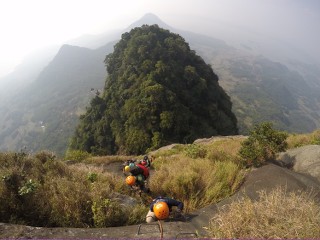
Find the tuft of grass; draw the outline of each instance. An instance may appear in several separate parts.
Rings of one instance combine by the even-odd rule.
[[[320,130],[315,130],[314,132],[306,134],[290,134],[288,138],[287,137],[288,148],[295,148],[307,145],[320,145]]]
[[[85,160],[91,157],[91,154],[85,151],[79,150],[68,150],[65,155],[65,159],[68,160],[74,161],[76,162],[80,162]]]
[[[164,147],[156,151],[152,152],[152,154],[150,154],[154,156],[154,158],[163,157],[171,156],[176,154],[180,154],[185,148],[186,147],[182,144],[174,144],[174,145],[169,148],[169,149],[166,147]]]
[[[58,227],[80,227],[115,226],[126,225],[130,222],[136,222],[142,220],[132,213],[141,211],[140,205],[133,203],[130,207],[130,211],[126,211],[121,198],[114,198],[113,194],[118,193],[125,198],[125,195],[130,195],[130,191],[123,180],[123,176],[119,176],[111,173],[107,173],[101,168],[80,163],[68,165],[61,161],[56,159],[49,153],[42,152],[33,156],[25,154],[15,153],[0,153],[0,217],[2,222],[35,226]]]
[[[185,155],[193,159],[200,158],[205,158],[207,153],[207,152],[206,148],[202,145],[196,144],[187,144],[184,149],[184,151]]]
[[[149,211],[149,206],[146,206],[142,204],[141,204],[134,207],[127,207],[126,212],[128,212],[130,213],[127,221],[129,225],[133,224],[137,224],[143,222],[145,222],[146,213]]]
[[[213,161],[224,161],[226,160],[231,161],[238,165],[242,165],[243,163],[242,159],[240,158],[238,153],[241,148],[241,143],[245,140],[243,139],[224,139],[226,140],[215,141],[212,143],[206,146],[207,152],[207,158]]]
[[[175,156],[158,158],[155,165],[154,164],[155,171],[149,181],[149,186],[151,187],[151,191],[156,195],[162,195],[169,196],[184,202],[186,212],[191,211],[209,204],[215,203],[220,200],[232,194],[240,185],[244,177],[244,173],[238,165],[227,159],[223,161],[213,161],[209,159],[205,159],[199,158],[195,159],[191,159],[182,155],[173,155]]]
[[[259,193],[260,197],[258,201],[253,201],[247,198],[232,203],[225,208],[221,209],[219,213],[211,220],[210,227],[211,237],[216,238],[261,238],[265,239],[276,238],[318,238],[320,235],[320,205],[312,197],[311,193],[302,192],[298,193],[292,192],[288,192],[282,188],[277,188],[269,193],[262,191]]]
[[[98,164],[96,165],[102,164],[118,162],[123,162],[129,159],[137,159],[136,156],[131,156],[117,155],[113,155],[115,156],[109,155],[111,156],[93,156],[85,160],[84,163],[89,164]]]

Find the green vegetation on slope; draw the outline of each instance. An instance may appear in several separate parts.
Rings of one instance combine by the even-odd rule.
[[[81,116],[80,121],[73,138],[70,147],[101,155],[118,153],[127,154],[141,154],[148,150],[152,150],[171,143],[190,143],[198,138],[220,135],[232,135],[237,134],[237,121],[231,110],[232,105],[229,97],[218,84],[218,78],[210,66],[205,63],[201,57],[195,54],[181,36],[160,28],[156,25],[150,26],[145,25],[122,35],[122,39],[115,45],[114,52],[106,57],[108,76],[102,97],[96,96],[92,101],[85,114]]]
[[[32,157],[22,153],[0,153],[0,174],[1,178],[0,187],[0,221],[5,222],[37,226],[66,227],[98,227],[121,226],[144,222],[150,201],[146,195],[141,199],[130,190],[125,184],[125,178],[121,171],[113,172],[106,172],[102,170],[110,163],[117,163],[118,170],[126,157],[94,157],[87,159],[85,164],[78,163],[73,165],[67,165],[49,153],[41,152]],[[154,171],[149,181],[151,191],[154,196],[161,194],[181,199],[184,203],[186,213],[206,205],[214,203],[233,194],[242,181],[245,172],[230,158],[217,160],[206,158],[197,158],[193,159],[187,156],[185,150],[191,146],[186,145],[179,155],[168,155],[164,157],[158,157],[154,164]],[[132,196],[131,200],[128,196]]]
[[[126,187],[122,177],[111,173],[104,173],[99,169],[85,167],[69,166],[55,158],[55,156],[47,152],[41,152],[33,156],[29,156],[24,153],[0,153],[0,174],[1,178],[0,187],[0,222],[5,222],[37,226],[66,227],[97,227],[118,226],[136,223],[144,220],[144,213],[147,207],[139,205],[134,206],[128,205],[124,205],[119,199],[115,199],[114,193],[120,193],[130,195],[130,190]],[[121,194],[116,195],[120,198]]]
[[[223,138],[208,142],[188,144],[177,144],[173,147],[160,149],[152,153],[155,158],[152,166],[153,170],[148,181],[153,196],[143,195],[142,199],[133,193],[125,184],[125,178],[120,170],[123,162],[128,159],[139,158],[138,156],[93,156],[81,151],[69,152],[67,159],[76,162],[68,165],[49,152],[41,152],[34,155],[28,155],[24,153],[0,153],[0,222],[16,223],[36,226],[67,227],[103,227],[128,225],[144,222],[151,198],[158,195],[170,196],[183,201],[186,213],[217,202],[234,194],[241,185],[248,169],[252,164],[250,157],[244,157],[239,154],[246,145],[242,144],[248,139],[270,139],[266,141],[260,141],[259,145],[250,145],[253,150],[258,146],[258,150],[263,146],[273,152],[278,152],[280,148],[272,148],[276,142],[282,147],[284,141],[282,133],[274,130],[270,124],[266,123],[256,127],[249,138]],[[320,143],[319,131],[310,134],[289,136],[289,146]],[[294,207],[303,211],[303,204],[313,207],[312,200],[298,197]],[[248,212],[239,212],[238,216],[231,221],[235,226],[241,225]],[[296,219],[296,212],[290,216],[292,205],[284,204],[280,206],[286,211],[286,219]],[[229,236],[220,225],[214,236]],[[311,223],[318,221],[317,214],[309,215]],[[269,155],[262,155],[259,160],[265,159],[259,164],[265,164]],[[284,195],[280,193],[280,201],[288,201]],[[272,225],[273,229],[284,225],[278,224]],[[312,235],[303,235],[302,229],[298,236],[314,236]],[[295,235],[279,235],[279,237],[293,236]],[[277,219],[277,211],[272,219]],[[316,232],[311,225],[311,232]],[[117,170],[112,171],[113,165]],[[288,205],[290,209],[285,209]]]
[[[269,123],[262,123],[262,124],[255,126],[253,130],[250,132],[250,136],[242,143],[242,147],[239,152],[240,156],[245,160],[247,166],[253,166],[258,167],[262,165],[267,161],[275,159],[275,155],[276,153],[285,151],[287,148],[287,144],[286,140],[289,135],[285,132],[277,131],[273,129],[273,124]]]

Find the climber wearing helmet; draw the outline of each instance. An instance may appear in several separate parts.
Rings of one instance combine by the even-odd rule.
[[[146,192],[144,193],[148,193],[151,191],[145,186],[145,182],[149,176],[149,172],[148,168],[140,164],[134,165],[136,164],[131,163],[127,166],[125,166],[124,170],[125,172],[130,174],[131,175],[126,178],[126,182],[129,186],[133,187],[135,185],[139,187],[141,191]],[[127,180],[128,178],[129,177],[134,177],[135,179],[134,183],[133,184],[129,184]]]
[[[151,166],[151,162],[147,155],[145,156],[144,156],[143,160],[140,161],[140,165],[141,164],[144,166],[149,168]]]
[[[133,186],[136,182],[136,177],[134,176],[130,176],[132,175],[128,176],[126,179],[126,183],[130,186]]]
[[[168,218],[170,213],[171,211],[172,213],[172,207],[177,207],[177,211],[176,209],[177,215],[181,216],[181,212],[183,211],[184,204],[181,202],[171,198],[158,196],[155,200],[154,198],[151,204],[150,203],[150,207],[149,211],[146,216],[146,222],[149,223],[153,222],[157,220],[164,220]]]
[[[122,170],[125,175],[127,171],[126,172],[126,167],[130,165],[130,164],[133,165],[135,164],[136,160],[130,159],[128,160],[126,160],[122,165]]]

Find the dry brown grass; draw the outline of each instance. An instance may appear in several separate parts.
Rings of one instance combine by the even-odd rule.
[[[123,162],[129,159],[137,159],[137,157],[136,156],[132,156],[116,155],[111,156],[111,155],[109,156],[94,156],[89,158],[84,161],[87,164],[106,164],[116,162]]]
[[[62,227],[99,227],[102,222],[106,226],[114,226],[125,225],[129,223],[142,222],[137,213],[142,211],[141,206],[133,203],[128,206],[121,205],[126,195],[130,195],[130,191],[124,181],[122,175],[105,171],[105,169],[97,164],[86,164],[82,162],[67,165],[62,161],[52,159],[51,154],[43,153],[34,156],[23,154],[0,154],[0,175],[2,179],[0,182],[0,203],[1,221],[5,222],[39,226]],[[20,193],[23,188],[23,195]],[[28,184],[31,180],[32,185]]]
[[[260,200],[255,202],[247,198],[231,204],[227,207],[220,210],[216,217],[211,220],[210,227],[210,231],[213,238],[318,238],[320,235],[320,208],[319,203],[315,202],[310,193],[289,193],[284,189],[278,188],[269,193],[262,191],[260,193]]]
[[[224,159],[223,161],[204,158],[198,158],[194,159],[187,157],[184,155],[175,154],[171,156],[159,157],[154,163],[155,170],[150,178],[149,182],[152,192],[157,195],[171,196],[184,202],[186,212],[194,210],[207,205],[215,203],[224,198],[233,194],[243,181],[244,173],[238,165],[228,159]]]
[[[241,143],[245,140],[242,138],[235,138],[233,139],[228,139],[217,141],[215,141],[208,145],[208,148],[212,150],[223,152],[233,157],[236,157],[240,148],[241,148]]]
[[[304,145],[308,145],[315,144],[320,145],[320,130],[319,130],[314,131],[314,132],[306,134],[290,134],[288,138],[287,139],[288,147],[289,149],[304,146]]]
[[[143,221],[142,217],[147,210],[147,205],[137,205],[126,208],[113,200],[115,192],[126,196],[132,194],[124,181],[124,177],[117,167],[121,163],[129,159],[141,159],[143,156],[89,156],[78,161],[71,158],[75,164],[66,164],[62,161],[52,160],[50,154],[42,154],[40,159],[27,158],[18,154],[0,154],[0,176],[5,177],[10,177],[17,182],[7,182],[12,188],[8,189],[2,180],[0,184],[0,212],[4,213],[9,207],[8,222],[12,212],[27,212],[34,219],[38,218],[46,224],[53,226],[91,227],[103,225],[119,213],[121,217],[115,222],[107,225],[115,225],[139,223]],[[226,138],[204,143],[184,145],[179,144],[169,148],[164,148],[154,153],[156,158],[152,164],[152,170],[149,180],[149,186],[153,194],[173,197],[184,202],[186,212],[217,202],[233,194],[240,186],[244,178],[245,171],[239,163],[238,154],[243,138]],[[212,237],[257,237],[284,238],[320,236],[319,230],[313,227],[319,223],[319,207],[309,200],[307,195],[292,195],[284,192],[268,194],[261,192],[261,201],[255,203],[248,200],[230,206],[230,210],[222,213],[212,223]],[[288,142],[291,147],[309,144],[320,144],[320,130],[310,134],[290,135]],[[26,195],[24,204],[20,204],[15,192],[29,179],[35,180],[37,187],[33,194]],[[117,211],[104,212],[111,206]],[[18,218],[12,222],[22,221]],[[30,206],[26,207],[27,202]]]
[[[234,139],[227,139],[216,141],[214,141],[206,145],[205,146],[207,150],[207,158],[211,160],[218,161],[224,161],[229,160],[234,162],[238,164],[240,164],[241,160],[238,154],[240,147],[241,149],[241,143],[245,140],[241,138],[236,138]]]

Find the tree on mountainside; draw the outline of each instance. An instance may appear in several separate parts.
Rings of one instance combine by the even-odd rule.
[[[105,61],[108,74],[103,95],[94,97],[85,114],[81,116],[80,121],[70,144],[70,148],[84,150],[96,154],[113,154],[117,153],[138,154],[172,143],[189,143],[198,138],[209,137],[216,135],[229,135],[238,133],[236,116],[231,111],[232,104],[229,97],[218,84],[218,78],[209,65],[189,47],[182,37],[160,28],[156,25],[145,25],[141,27],[132,29],[129,33],[124,33],[121,40],[115,45],[113,53],[108,55]]]
[[[251,130],[249,136],[246,140],[242,142],[241,147],[239,153],[247,167],[252,167],[250,166],[258,167],[266,163],[267,161],[274,160],[276,153],[287,150],[287,144],[286,140],[288,136],[287,132],[279,131],[273,129],[273,124],[270,122],[264,122],[255,126],[253,130]]]

